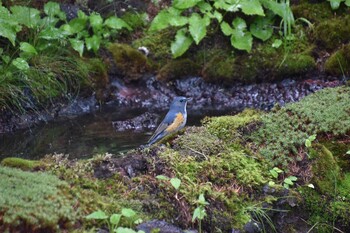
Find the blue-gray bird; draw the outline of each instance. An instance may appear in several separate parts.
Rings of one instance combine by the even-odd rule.
[[[185,97],[180,97],[182,96],[178,97],[175,97],[172,103],[168,112],[165,117],[156,130],[152,137],[151,137],[148,142],[148,146],[158,141],[168,135],[176,132],[180,130],[185,126],[187,119],[187,114],[186,107],[188,99]]]

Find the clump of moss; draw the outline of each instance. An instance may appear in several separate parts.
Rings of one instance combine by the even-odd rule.
[[[127,81],[136,80],[141,78],[148,72],[152,71],[152,66],[149,60],[144,54],[128,45],[115,43],[110,45],[109,45],[108,49],[112,54],[117,67],[119,72],[124,76]]]
[[[301,1],[301,3],[300,4],[292,5],[292,7],[293,13],[296,19],[299,18],[304,18],[308,20],[312,23],[316,23],[317,24],[321,22],[325,21],[325,19],[329,19],[333,17],[333,12],[330,6],[330,3],[328,2],[311,3],[308,1]]]
[[[206,159],[210,156],[219,154],[224,148],[222,141],[217,137],[213,135],[204,127],[188,127],[186,131],[182,136],[177,138],[174,142],[174,149],[175,149],[185,156],[189,156],[196,157],[202,159]]]
[[[349,77],[350,73],[350,44],[347,44],[335,52],[326,60],[325,67],[325,71],[330,74],[339,77],[344,75]]]
[[[227,83],[233,82],[235,76],[235,72],[238,72],[235,68],[235,57],[229,55],[223,54],[216,54],[205,64],[202,70],[202,75],[203,79],[209,82],[214,82],[223,81]]]
[[[198,75],[200,66],[194,62],[189,59],[180,59],[176,60],[172,60],[170,61],[159,70],[157,76],[156,76],[158,80],[165,81],[169,81],[185,77]]]
[[[107,70],[108,67],[106,65],[100,58],[91,58],[86,61],[89,71],[89,76],[91,80],[92,86],[96,93],[96,97],[99,101],[103,101],[107,98],[106,93],[106,87],[108,86],[109,82],[109,78]]]
[[[24,231],[28,232],[41,230],[49,232],[71,228],[74,222],[79,216],[79,210],[73,208],[76,204],[69,192],[69,188],[66,182],[60,181],[57,177],[43,173],[34,173],[26,172],[16,169],[4,167],[0,166],[0,184],[1,188],[0,209],[0,230],[3,232],[10,231]]]
[[[349,39],[350,29],[348,25],[350,24],[350,17],[348,14],[347,16],[336,18],[330,20],[326,20],[320,23],[315,29],[315,35],[314,35],[318,43],[322,46],[327,49],[332,50],[336,48],[341,45],[349,42]]]
[[[243,134],[239,131],[244,129],[244,127],[255,122],[259,122],[261,114],[257,110],[247,109],[240,113],[234,116],[225,116],[208,118],[204,119],[203,123],[210,133],[225,141],[235,141],[241,138]]]
[[[143,46],[147,48],[150,52],[149,56],[161,66],[165,65],[172,57],[170,49],[170,45],[173,40],[175,36],[176,31],[170,28],[157,32],[148,32],[142,37],[141,38],[134,41],[133,42],[132,46],[136,48]]]
[[[321,145],[314,145],[309,155],[316,159],[312,167],[313,174],[314,178],[312,182],[315,183],[322,193],[326,193],[330,194],[330,193],[334,192],[335,185],[340,179],[340,168],[332,153],[325,147]]]
[[[343,135],[350,131],[350,121],[349,114],[350,105],[349,101],[350,95],[350,91],[349,87],[338,87],[340,88],[326,89],[322,90],[312,95],[308,96],[301,101],[297,103],[290,104],[276,112],[272,112],[265,115],[261,118],[261,127],[250,135],[246,137],[259,146],[260,153],[271,161],[276,165],[281,164],[287,167],[287,162],[293,159],[292,155],[298,155],[298,148],[304,144],[306,138],[311,135],[315,134],[330,133],[334,135]]]
[[[312,70],[317,67],[316,66],[315,60],[311,55],[307,54],[300,53],[298,54],[292,54],[287,56],[285,61],[280,65],[277,72],[278,72],[278,76],[282,76],[283,77],[291,75],[297,75],[305,73]]]
[[[39,161],[22,159],[22,158],[11,157],[7,157],[1,161],[1,165],[3,166],[15,168],[18,168],[25,171],[28,171],[37,169],[44,165],[43,164],[43,163]]]

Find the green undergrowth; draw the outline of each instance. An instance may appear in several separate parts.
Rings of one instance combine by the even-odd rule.
[[[261,119],[261,126],[255,131],[250,134],[247,139],[252,141],[256,145],[258,145],[260,154],[268,159],[274,165],[281,165],[286,168],[289,161],[293,160],[294,156],[298,154],[298,149],[303,146],[306,139],[311,135],[315,134],[319,135],[326,134],[331,134],[337,136],[348,134],[350,129],[350,119],[349,114],[350,104],[349,100],[350,96],[350,87],[339,87],[321,90],[312,95],[306,97],[300,102],[287,105],[279,110],[266,114]]]
[[[43,163],[39,161],[22,159],[22,158],[11,157],[7,157],[1,161],[1,165],[3,166],[15,168],[18,168],[25,171],[31,171],[37,169],[39,169],[42,165],[43,167]]]
[[[70,229],[79,215],[79,209],[76,208],[76,202],[70,192],[68,184],[51,175],[43,173],[36,173],[26,172],[16,169],[0,166],[0,185],[1,189],[0,200],[0,230],[3,232],[9,231],[10,232],[34,232],[38,230],[45,230],[48,232],[53,232],[59,229]]]
[[[350,44],[348,43],[341,48],[335,52],[326,60],[325,65],[325,71],[330,74],[341,77],[342,76],[349,76],[350,74]]]

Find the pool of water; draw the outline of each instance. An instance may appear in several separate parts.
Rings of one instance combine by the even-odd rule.
[[[135,131],[118,132],[112,127],[112,122],[116,121],[129,119],[144,113],[147,109],[137,109],[129,110],[109,106],[103,107],[101,111],[69,119],[61,119],[48,123],[44,123],[28,129],[16,131],[15,133],[5,134],[0,135],[0,160],[7,157],[18,157],[30,159],[38,159],[47,154],[61,153],[65,154],[69,154],[71,158],[88,158],[95,154],[104,153],[118,154],[125,151],[139,147],[147,142],[153,131],[133,132]],[[198,125],[203,117],[209,115],[221,115],[229,111],[202,110],[201,112],[188,110],[188,125]],[[167,112],[160,112],[161,119]]]

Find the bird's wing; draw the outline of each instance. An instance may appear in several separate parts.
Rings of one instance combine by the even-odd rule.
[[[160,124],[152,136],[148,141],[148,143],[152,142],[156,137],[166,130],[169,125],[169,123],[167,123],[163,121],[163,122],[160,123]]]

